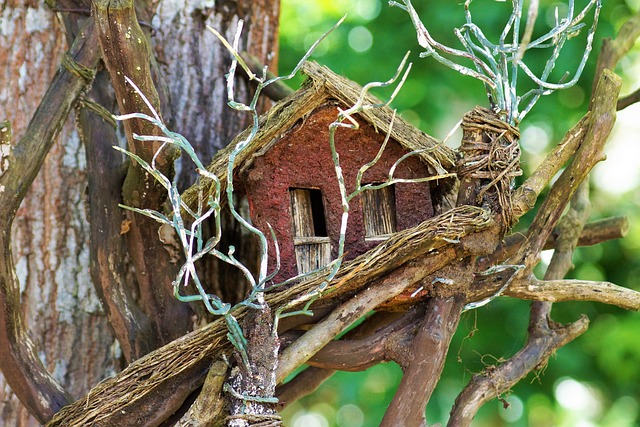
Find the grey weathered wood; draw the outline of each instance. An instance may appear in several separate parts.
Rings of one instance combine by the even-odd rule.
[[[324,241],[319,242],[295,245],[296,260],[299,274],[306,273],[326,266],[331,260],[331,252],[330,239],[327,237],[317,237],[313,240],[318,240],[323,239]]]
[[[387,237],[396,231],[396,209],[394,191],[393,186],[388,186],[380,189],[363,191],[362,195],[363,211],[364,216],[365,234],[367,238],[375,237],[382,238]]]
[[[311,194],[311,189],[293,189],[290,191],[291,197],[291,207],[295,250],[297,267],[300,274],[309,272],[325,266],[331,261],[331,247],[329,237],[323,236],[317,236],[315,231]]]
[[[292,218],[294,237],[300,237],[315,236],[310,190],[306,189],[290,189]]]

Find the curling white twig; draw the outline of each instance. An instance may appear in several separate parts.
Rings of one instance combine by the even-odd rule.
[[[543,36],[531,41],[538,10],[538,0],[532,0],[529,5],[526,24],[523,36],[520,41],[520,26],[523,13],[523,0],[512,0],[512,12],[501,34],[497,44],[491,43],[479,27],[474,23],[470,9],[471,0],[464,2],[466,24],[453,31],[466,50],[455,49],[437,42],[431,35],[417,13],[410,0],[402,0],[402,4],[394,1],[388,2],[392,6],[399,6],[407,12],[416,30],[418,42],[426,51],[420,56],[431,56],[439,62],[462,74],[471,76],[483,82],[492,108],[497,112],[503,112],[508,122],[517,125],[532,108],[540,96],[549,94],[556,90],[569,88],[577,82],[583,70],[592,48],[595,29],[598,21],[601,0],[588,0],[588,4],[575,15],[575,0],[569,0],[566,15],[562,18],[556,17],[556,25]],[[582,22],[593,8],[593,22],[587,34],[585,48],[581,59],[572,77],[568,80],[562,79],[555,83],[548,80],[566,40],[576,36],[585,25]],[[549,48],[553,48],[542,73],[539,77],[525,64],[524,59],[526,52],[531,49]],[[522,72],[538,86],[521,97],[517,96],[518,76]],[[458,64],[448,57],[467,59],[473,63],[475,69]],[[519,104],[526,99],[527,103],[522,109]]]

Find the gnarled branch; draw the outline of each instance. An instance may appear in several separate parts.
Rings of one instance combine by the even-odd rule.
[[[143,112],[156,117],[160,108],[160,100],[153,81],[150,67],[151,51],[146,37],[139,25],[133,0],[112,1],[108,0],[93,0],[92,10],[103,58],[113,86],[121,115]],[[186,333],[190,328],[192,310],[188,306],[176,300],[173,295],[172,281],[177,275],[178,267],[177,260],[172,258],[172,251],[159,239],[158,224],[150,218],[128,212],[128,218],[131,222],[127,240],[130,254],[134,262],[144,310],[154,324],[158,341],[166,343]],[[173,164],[178,154],[174,146],[155,141],[139,141],[134,136],[161,136],[161,131],[151,123],[140,119],[132,119],[124,122],[129,151],[151,164],[152,163],[166,176],[173,177]],[[126,205],[136,208],[160,210],[166,198],[166,190],[136,162],[131,162],[123,186],[123,200]],[[141,91],[147,99],[140,97],[133,86],[127,83],[125,78],[129,78]]]
[[[0,234],[0,343],[0,369],[13,391],[33,415],[41,422],[46,422],[63,406],[69,401],[69,396],[45,369],[38,356],[36,348],[24,325],[20,308],[20,289],[11,252],[11,227],[17,210],[41,167],[48,152],[78,98],[92,80],[99,57],[96,47],[94,26],[90,25],[83,29],[66,56],[66,65],[59,68],[33,117],[30,122],[24,136],[12,148],[10,125],[4,124],[0,135],[3,147],[11,147],[8,157],[2,156],[3,172],[0,176],[0,215],[3,219]]]

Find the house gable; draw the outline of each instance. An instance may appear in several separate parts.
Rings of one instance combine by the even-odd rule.
[[[252,165],[241,176],[248,197],[253,224],[268,234],[269,224],[278,239],[281,262],[280,273],[273,279],[277,282],[297,275],[300,269],[300,256],[310,257],[313,266],[316,259],[327,259],[326,251],[330,243],[330,260],[337,256],[342,213],[341,199],[329,143],[329,124],[335,120],[338,113],[336,102],[328,102],[311,113],[286,132],[265,152],[253,159]],[[355,117],[361,127],[357,130],[338,128],[335,140],[348,193],[354,190],[358,170],[376,156],[385,136],[360,117]],[[383,193],[392,191],[394,231],[412,227],[433,216],[430,183],[401,183],[388,188]],[[351,201],[345,246],[347,250],[345,259],[351,259],[377,245],[383,237],[367,236],[367,217],[380,216],[380,212],[366,212],[368,198],[362,194]],[[363,184],[386,182],[389,171],[396,161],[409,151],[394,140],[390,140],[377,164],[363,175]],[[321,210],[326,230],[317,234],[311,223],[305,232],[300,233],[300,217],[312,222],[311,213],[300,215],[292,204],[299,196],[302,211],[306,193],[299,190],[312,190],[316,198],[321,196]],[[415,155],[401,162],[395,173],[396,178],[415,179],[431,175],[428,167]],[[275,268],[275,247],[270,247],[270,267]],[[299,237],[312,237],[317,239],[306,239],[309,243]]]

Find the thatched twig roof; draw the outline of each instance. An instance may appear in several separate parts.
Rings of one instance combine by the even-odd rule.
[[[301,69],[309,78],[300,89],[277,103],[259,119],[259,129],[253,140],[249,144],[236,158],[234,166],[234,175],[240,170],[246,170],[256,157],[267,151],[280,139],[283,134],[295,125],[297,121],[304,118],[320,106],[334,100],[349,108],[356,103],[362,90],[361,86],[332,72],[327,68],[314,62],[306,62]],[[445,174],[453,170],[455,163],[455,153],[439,141],[416,128],[399,117],[395,117],[390,137],[409,151],[428,149],[416,155],[427,165],[434,175]],[[236,137],[230,144],[215,155],[207,169],[218,176],[222,184],[221,192],[225,191],[229,156],[235,147],[250,135],[251,129],[247,129]],[[392,120],[393,110],[388,107],[381,107],[367,110],[357,115],[362,119],[374,126],[377,131],[386,134]],[[211,181],[203,180],[187,190],[182,199],[190,206],[195,206],[200,196],[206,198],[215,191]],[[365,101],[372,104],[381,104],[381,101],[368,94]]]

